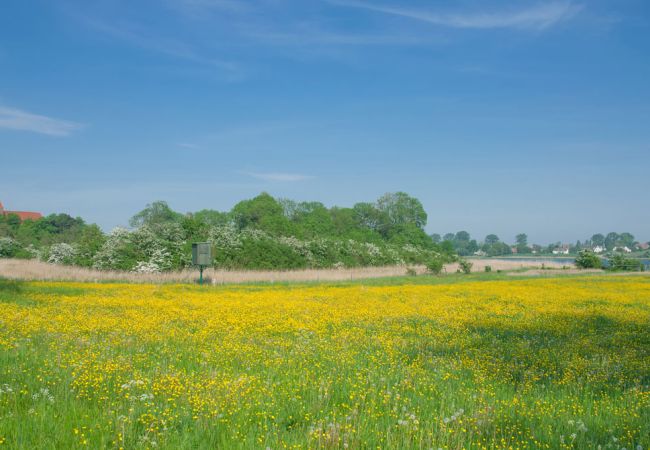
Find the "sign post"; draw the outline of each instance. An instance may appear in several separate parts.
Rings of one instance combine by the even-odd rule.
[[[192,243],[192,261],[193,265],[199,267],[200,273],[199,284],[202,285],[203,283],[203,272],[204,268],[210,266],[212,263],[212,251],[211,244],[207,242],[201,243]]]

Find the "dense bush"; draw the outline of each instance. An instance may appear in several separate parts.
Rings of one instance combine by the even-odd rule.
[[[608,269],[614,271],[643,271],[644,267],[641,261],[637,259],[629,258],[621,254],[614,254],[609,260],[609,264]]]
[[[595,268],[598,269],[602,267],[602,262],[599,256],[592,251],[588,250],[581,250],[575,260],[575,264],[578,268],[585,269]]]
[[[470,274],[472,269],[473,263],[472,263],[465,259],[461,258],[460,260],[459,258],[459,270],[464,273],[466,274]]]
[[[237,203],[230,212],[203,210],[196,213],[181,214],[174,211],[164,202],[153,202],[129,221],[133,229],[117,228],[106,235],[95,225],[88,225],[81,219],[62,214],[49,216],[38,220],[21,222],[15,218],[0,218],[0,257],[38,257],[51,263],[70,264],[108,270],[122,270],[151,273],[190,267],[192,242],[211,242],[215,251],[215,266],[232,269],[289,269],[422,264],[435,257],[445,261],[455,252],[449,243],[437,244],[424,232],[427,216],[420,202],[404,193],[386,194],[374,203],[360,203],[351,208],[327,207],[317,202],[297,202],[276,198],[264,193],[254,198]]]
[[[426,260],[425,264],[429,272],[435,275],[437,275],[441,273],[444,267],[445,260],[439,256],[435,255]]]
[[[9,237],[0,237],[0,257],[14,257],[20,249],[19,243],[15,240]]]

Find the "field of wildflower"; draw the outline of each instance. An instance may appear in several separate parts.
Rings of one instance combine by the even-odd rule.
[[[183,285],[98,284],[0,281],[0,446],[23,449],[125,448],[200,449],[204,448],[497,449],[559,448],[646,449],[650,448],[650,277],[583,276],[558,278],[495,280],[434,284],[365,285],[361,284],[210,287]]]

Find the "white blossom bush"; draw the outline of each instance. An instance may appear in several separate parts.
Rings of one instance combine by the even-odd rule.
[[[71,264],[73,263],[77,253],[75,247],[69,244],[65,243],[60,243],[56,244],[53,244],[50,248],[48,257],[47,262],[53,264]]]
[[[132,253],[131,247],[132,247],[131,233],[126,229],[122,227],[117,227],[110,232],[105,242],[99,251],[95,255],[93,259],[93,267],[97,269],[103,269],[107,270],[114,269],[126,269],[130,262],[130,257]]]
[[[144,262],[138,262],[135,267],[134,266],[133,272],[140,273],[145,273],[149,274],[154,273],[159,273],[161,272],[161,268],[156,264],[152,262],[148,261]]]
[[[10,257],[14,256],[16,252],[20,249],[20,244],[15,240],[9,237],[0,237],[0,257]]]
[[[38,249],[32,244],[29,245],[29,246],[25,248],[26,253],[30,255],[30,258],[37,259],[41,259],[42,251]]]

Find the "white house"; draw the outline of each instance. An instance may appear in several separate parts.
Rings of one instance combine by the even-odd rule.
[[[569,253],[569,247],[568,245],[564,245],[562,246],[557,248],[551,251],[555,255],[563,254],[564,255],[568,255]]]
[[[599,253],[603,253],[606,250],[605,247],[597,245],[593,248],[593,252],[599,254]]]
[[[487,255],[487,253],[482,250],[477,250],[479,251],[474,252],[474,256],[483,257]]]
[[[618,251],[626,253],[631,253],[632,251],[631,249],[626,246],[622,246],[624,247],[616,247],[612,250],[614,251]]]

